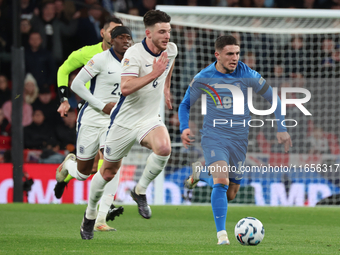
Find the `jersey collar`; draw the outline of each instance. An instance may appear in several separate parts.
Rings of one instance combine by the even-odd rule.
[[[109,50],[114,58],[119,62],[122,62],[120,60],[115,53],[112,47],[109,49]]]
[[[154,54],[148,47],[146,43],[146,38],[144,38],[142,42],[142,46],[143,45],[145,50],[153,56],[156,57],[160,56],[163,51],[162,51],[158,54]]]

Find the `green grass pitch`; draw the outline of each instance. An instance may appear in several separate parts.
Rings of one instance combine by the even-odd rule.
[[[57,205],[7,204],[1,204],[0,209],[0,254],[159,254],[249,254],[340,254],[340,208],[332,207],[318,208],[235,206],[228,206],[227,231],[232,245],[226,246],[218,246],[212,212],[210,206],[151,206],[153,213],[152,219],[148,220],[141,218],[138,213],[135,205],[125,206],[125,212],[114,221],[110,221],[109,225],[114,226],[119,231],[106,233],[96,232],[93,240],[81,240],[79,232],[79,228],[86,205],[65,204]],[[265,234],[264,241],[257,246],[241,246],[234,237],[234,227],[238,220],[247,216],[257,217],[264,224]]]

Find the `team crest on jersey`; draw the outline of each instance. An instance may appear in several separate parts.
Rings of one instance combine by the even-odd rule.
[[[91,59],[87,64],[87,66],[92,67],[94,64],[95,63],[93,59]]]
[[[111,149],[110,147],[106,146],[105,153],[106,151],[106,154],[110,155]]]
[[[85,147],[82,145],[80,145],[79,149],[79,153],[82,154],[86,153],[85,152]]]
[[[124,66],[129,66],[129,59],[125,59],[123,65]]]

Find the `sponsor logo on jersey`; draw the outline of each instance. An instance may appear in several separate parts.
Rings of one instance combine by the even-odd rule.
[[[145,64],[145,68],[146,67],[152,66],[152,64]]]
[[[215,157],[215,153],[214,150],[211,150],[211,157]]]
[[[124,59],[123,67],[124,66],[129,66],[129,59]]]
[[[116,72],[112,72],[108,71],[108,74],[112,74]]]

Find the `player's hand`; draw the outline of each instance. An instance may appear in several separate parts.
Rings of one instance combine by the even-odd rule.
[[[108,102],[102,110],[103,112],[109,115],[112,109],[115,105],[117,103],[110,102],[109,104]]]
[[[65,101],[61,103],[57,111],[58,112],[59,112],[61,117],[66,117],[68,112],[70,108],[70,105],[68,101]]]
[[[188,146],[192,144],[193,141],[194,143],[194,139],[191,139],[192,136],[193,138],[193,136],[190,129],[189,128],[184,130],[183,131],[181,137],[183,145],[187,150]]]
[[[165,102],[169,110],[170,109],[171,111],[172,107],[171,100],[171,96],[170,89],[168,88],[164,88],[164,93],[165,99],[164,97],[165,101]]]
[[[153,71],[157,77],[161,76],[164,72],[165,71],[169,61],[167,52],[162,52],[158,60],[154,59],[153,64]]]
[[[283,144],[284,145],[284,149],[286,153],[288,152],[290,147],[292,147],[292,143],[290,135],[289,136],[288,132],[277,132],[277,136],[278,142],[279,144]]]

